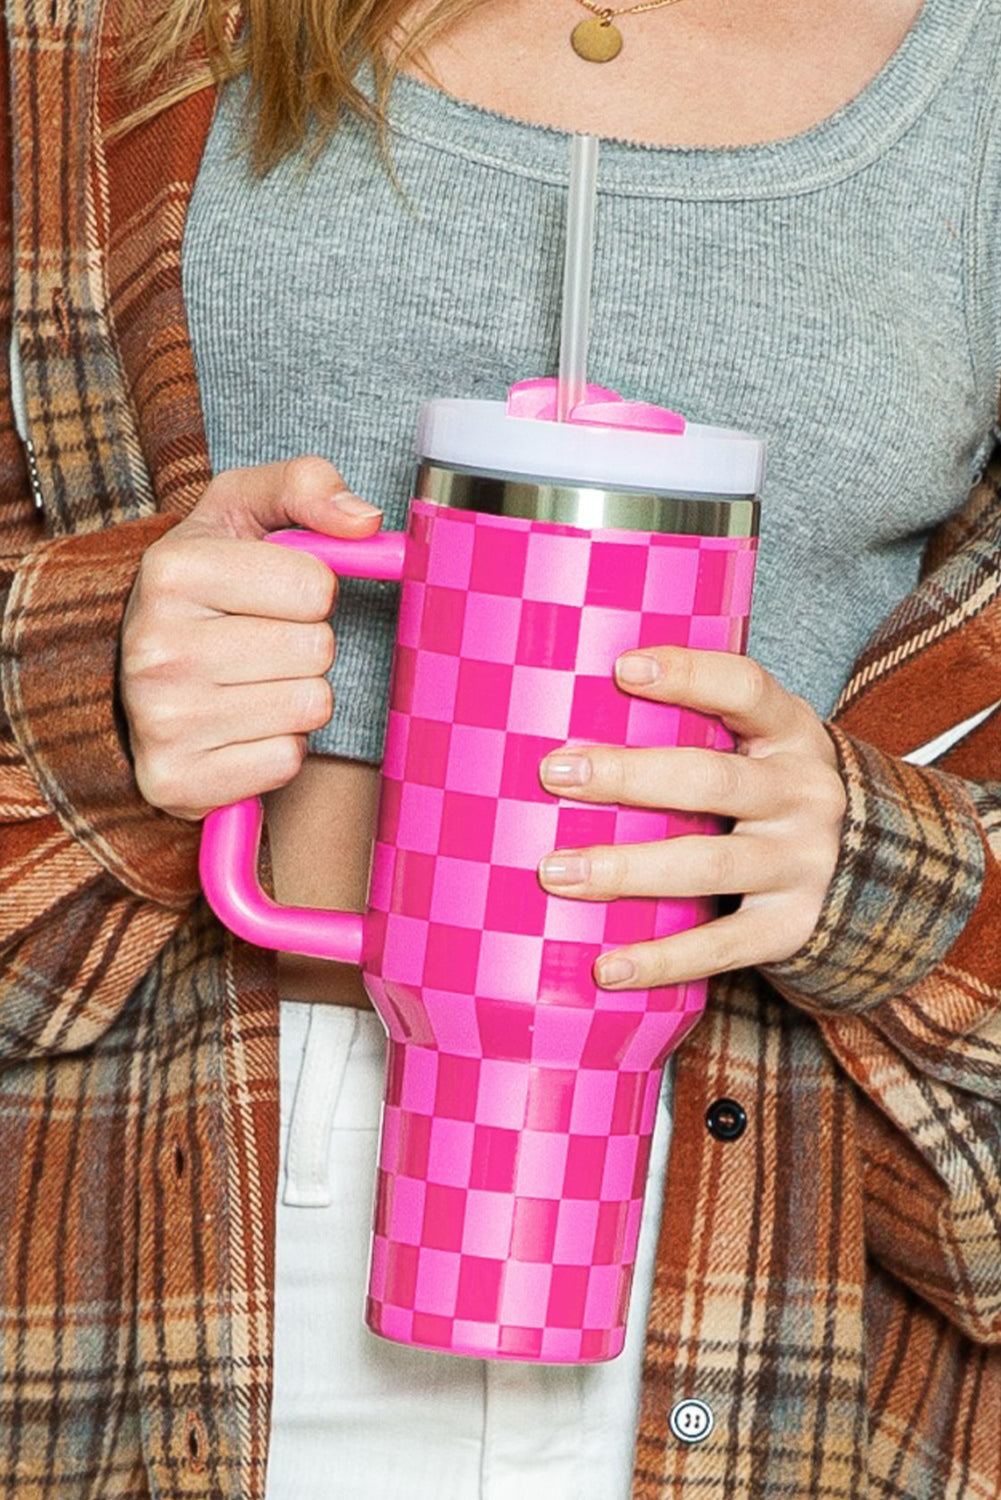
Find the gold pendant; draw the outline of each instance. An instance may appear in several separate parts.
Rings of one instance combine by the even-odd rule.
[[[590,62],[603,63],[614,59],[621,50],[623,44],[621,33],[610,19],[596,17],[579,22],[571,34],[571,43],[575,52],[582,58]]]

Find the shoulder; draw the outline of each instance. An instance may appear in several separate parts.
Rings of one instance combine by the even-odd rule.
[[[32,0],[3,0],[0,21],[10,95],[10,113],[4,123],[13,133],[15,157],[44,159],[58,137],[74,136],[78,160],[93,146],[114,138],[132,118],[140,118],[161,104],[179,101],[202,90],[211,94],[212,77],[200,32],[196,43],[147,84],[137,85],[133,76],[134,53],[128,44],[135,27],[127,25],[124,0],[55,0],[43,7]],[[183,110],[175,123],[183,132],[187,129]],[[65,148],[55,154],[65,159]]]

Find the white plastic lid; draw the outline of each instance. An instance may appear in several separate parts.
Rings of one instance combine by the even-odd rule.
[[[504,402],[438,398],[424,404],[419,414],[415,446],[420,458],[439,465],[588,486],[630,488],[696,495],[757,496],[764,475],[765,445],[762,440],[738,431],[689,423],[683,433],[666,433],[510,416]]]

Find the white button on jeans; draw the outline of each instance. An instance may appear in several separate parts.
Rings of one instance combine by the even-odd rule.
[[[628,1500],[645,1335],[670,1124],[664,1091],[652,1148],[648,1205],[642,1225],[625,1350],[615,1361],[589,1366],[561,1366],[469,1359],[393,1344],[368,1332],[363,1317],[382,1087],[384,1035],[375,1013],[284,1002],[281,1019],[282,1162],[277,1211],[274,1396],[266,1500]]]

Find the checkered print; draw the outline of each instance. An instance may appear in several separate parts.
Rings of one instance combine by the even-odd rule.
[[[608,1359],[621,1349],[662,1060],[693,1025],[705,1002],[704,982],[620,994],[598,990],[591,971],[601,951],[686,928],[712,915],[708,900],[627,899],[599,904],[546,895],[536,877],[539,860],[554,848],[652,840],[719,827],[707,816],[565,802],[542,789],[537,769],[546,752],[566,743],[730,745],[717,720],[632,698],[613,683],[613,661],[623,649],[666,642],[742,651],[746,638],[754,558],[752,540],[597,532],[445,509],[415,500],[411,517],[366,930],[365,981],[391,1036],[367,1320],[390,1338],[464,1353],[562,1362]]]

